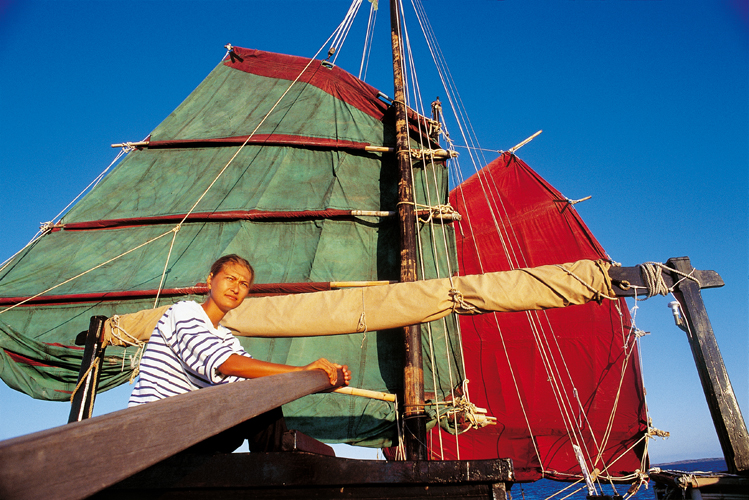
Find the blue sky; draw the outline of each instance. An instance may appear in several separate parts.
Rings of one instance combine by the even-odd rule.
[[[593,197],[575,207],[613,259],[627,265],[688,255],[697,268],[718,270],[727,286],[702,293],[744,415],[749,409],[748,233],[749,115],[749,26],[747,1],[607,0],[478,0],[461,2],[423,1],[482,148],[504,151],[542,128],[542,134],[517,154],[569,198]],[[141,140],[185,98],[223,57],[225,43],[311,57],[342,19],[349,2],[334,0],[298,1],[34,1],[0,0],[0,215],[0,260],[5,260],[33,237],[40,223],[51,219],[112,161],[116,153],[110,143]],[[721,455],[685,335],[674,326],[665,297],[638,303],[637,326],[652,333],[642,340],[643,369],[654,426],[672,433],[671,439],[651,442],[653,462]],[[65,423],[68,405],[38,401],[0,386],[0,440]],[[367,82],[392,95],[387,9],[380,12]],[[363,7],[336,64],[358,74],[367,14]],[[416,61],[425,102],[444,95],[426,57]],[[96,410],[101,413],[124,407],[130,389],[126,387],[101,395]],[[417,25],[410,21],[413,50],[424,56]],[[461,163],[467,176],[473,172],[468,161]]]

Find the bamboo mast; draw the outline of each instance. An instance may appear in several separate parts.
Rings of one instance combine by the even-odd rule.
[[[416,258],[414,201],[410,160],[410,149],[404,87],[400,30],[400,16],[398,0],[390,0],[391,33],[394,79],[394,104],[396,111],[396,155],[400,176],[398,191],[399,198],[398,209],[400,228],[400,243],[401,259],[400,282],[411,282],[416,280]],[[424,383],[420,329],[417,324],[405,328],[405,356],[403,401],[404,411],[406,458],[410,460],[427,460],[426,442],[426,414],[424,410]]]

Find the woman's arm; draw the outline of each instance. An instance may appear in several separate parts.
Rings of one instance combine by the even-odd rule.
[[[341,369],[343,374],[343,385],[348,385],[351,377],[351,373],[347,366],[333,363],[323,358],[321,358],[303,367],[299,367],[268,362],[255,359],[235,354],[232,354],[227,360],[218,367],[218,371],[227,376],[236,376],[246,378],[256,378],[296,371],[320,369],[324,371],[328,376],[331,385],[336,385],[338,382],[338,369]]]

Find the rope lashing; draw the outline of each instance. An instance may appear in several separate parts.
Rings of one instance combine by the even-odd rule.
[[[130,356],[130,368],[132,372],[128,382],[132,384],[139,371],[140,361],[145,351],[147,343],[136,338],[119,325],[119,315],[115,315],[110,319],[111,327],[111,335],[127,346],[134,346],[137,348],[136,353]],[[125,357],[123,353],[123,365],[122,372],[124,370]]]
[[[626,494],[628,499],[636,494],[644,484],[646,490],[648,486],[649,475],[638,469],[635,472],[636,478],[635,482],[631,485]]]
[[[669,289],[666,285],[661,271],[661,267],[657,266],[653,263],[646,263],[639,266],[641,276],[647,288],[647,297],[649,298],[655,295],[666,295],[669,293]]]
[[[653,427],[648,427],[648,432],[647,430],[646,436],[650,438],[660,437],[665,439],[666,438],[670,437],[670,432],[661,430]]]
[[[673,292],[677,285],[686,279],[690,279],[694,281],[701,287],[699,280],[693,275],[694,269],[688,274],[669,267],[661,263],[655,262],[647,262],[638,266],[640,269],[640,273],[648,291],[647,298],[657,295],[666,295]],[[662,271],[666,271],[670,273],[674,273],[682,277],[669,288],[666,284],[664,280]]]
[[[453,288],[448,292],[449,296],[453,303],[452,310],[454,312],[460,309],[464,311],[476,311],[477,308],[464,300],[463,295],[458,289]]]
[[[63,227],[63,225],[59,223],[55,223],[54,221],[50,221],[46,222],[40,223],[40,227],[39,232],[41,235],[45,235],[51,232],[53,229]]]
[[[462,420],[470,425],[459,433],[465,432],[471,428],[478,429],[490,425],[496,425],[496,417],[487,416],[487,410],[479,407],[462,397],[458,397],[454,401],[440,403],[443,405],[447,405],[448,409],[439,418],[446,419],[455,421],[463,416]]]
[[[448,203],[446,204],[440,204],[431,207],[425,206],[418,206],[426,208],[429,212],[427,219],[418,218],[419,222],[426,224],[430,223],[434,218],[441,218],[451,220],[461,220],[462,216]]]

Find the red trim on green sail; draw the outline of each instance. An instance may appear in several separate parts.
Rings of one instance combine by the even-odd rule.
[[[162,289],[160,293],[156,290],[140,290],[62,295],[44,295],[32,298],[26,297],[12,297],[0,298],[0,305],[11,306],[26,301],[21,306],[57,305],[73,303],[110,301],[156,297],[157,293],[162,297],[168,297],[205,294],[209,291],[207,285],[202,282],[192,287]],[[253,284],[250,295],[255,296],[281,295],[301,293],[307,293],[332,290],[329,282],[303,282],[301,283],[283,283]]]
[[[16,363],[24,364],[32,366],[45,367],[53,367],[53,365],[46,364],[21,355],[10,351],[4,348],[4,352]]]
[[[259,210],[195,213],[189,215],[185,221],[192,222],[209,222],[246,220],[272,222],[286,220],[310,220],[353,218],[350,210],[326,209],[328,210],[296,211],[265,211]],[[117,228],[161,224],[178,223],[185,218],[185,213],[160,216],[127,218],[69,223],[54,228],[52,232],[63,230],[68,231],[78,231]]]
[[[220,138],[171,140],[151,141],[147,144],[149,148],[173,148],[196,147],[210,145],[225,145],[260,144],[267,146],[295,146],[314,149],[355,150],[363,150],[372,144],[352,141],[282,134],[256,134],[252,136],[239,136]]]
[[[378,99],[379,91],[345,71],[335,66],[331,68],[323,66],[321,61],[313,61],[298,80],[312,85],[342,101],[379,120],[383,117],[388,105]],[[223,63],[228,67],[260,76],[293,81],[298,77],[309,63],[310,59],[306,58],[256,50],[234,47],[233,52],[228,55]]]
[[[45,342],[44,344],[51,346],[65,348],[80,350],[85,350],[85,348],[84,347],[76,346],[72,346],[59,343],[51,343]]]

